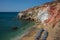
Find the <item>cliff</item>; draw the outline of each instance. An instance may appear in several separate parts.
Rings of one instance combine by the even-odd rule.
[[[22,19],[31,19],[31,20],[39,21],[43,23],[50,23],[56,19],[57,20],[57,17],[58,17],[58,19],[60,18],[59,16],[60,15],[59,13],[60,13],[60,2],[57,1],[54,1],[49,3],[46,3],[40,6],[36,6],[32,8],[30,8],[26,10],[19,13],[18,16],[19,18],[22,18]],[[56,17],[55,19],[53,18]],[[54,19],[54,20],[53,20]]]
[[[32,8],[30,8],[26,10],[19,13],[18,16],[19,19],[30,20],[32,20],[36,22],[36,23],[40,23],[40,25],[43,24],[44,25],[44,29],[48,30],[49,34],[48,38],[46,39],[49,40],[60,40],[60,31],[59,33],[60,27],[60,0],[54,0],[56,1],[49,2],[44,4],[40,6],[36,6]]]

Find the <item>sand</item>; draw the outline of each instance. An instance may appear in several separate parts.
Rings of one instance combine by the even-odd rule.
[[[56,28],[51,27],[51,25],[47,26],[46,26],[42,24],[37,24],[35,25],[31,28],[29,28],[27,34],[26,34],[21,38],[18,40],[35,40],[35,37],[38,32],[40,29],[40,28],[44,28],[44,30],[47,30],[49,34],[48,35],[47,39],[45,40],[57,40],[58,37],[58,40],[60,40],[60,35],[59,31],[60,29],[58,25],[60,25],[58,22],[55,27]],[[57,33],[56,34],[56,32],[57,32]]]
[[[38,25],[35,25],[31,28],[29,29],[27,34],[26,34],[21,38],[18,40],[35,40],[35,37],[38,32],[39,31],[41,30],[39,29],[45,27],[41,24],[36,24]]]

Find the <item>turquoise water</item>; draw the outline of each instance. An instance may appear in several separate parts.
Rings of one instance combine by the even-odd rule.
[[[22,20],[18,20],[17,17],[18,12],[0,12],[0,40],[17,40],[17,38],[23,34],[25,31],[26,33],[26,31],[30,26],[34,25],[34,22],[30,21]],[[15,26],[19,28],[16,30],[12,30],[12,27]]]

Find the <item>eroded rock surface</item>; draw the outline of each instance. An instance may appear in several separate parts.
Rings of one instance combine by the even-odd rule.
[[[43,4],[44,5],[33,7],[34,8],[30,8],[26,10],[19,13],[18,16],[19,19],[22,19],[27,20],[25,19],[33,20],[37,23],[41,25],[42,24],[45,26],[41,26],[46,30],[48,30],[49,34],[47,40],[60,40],[60,31],[59,33],[60,29],[60,0],[56,0],[56,1],[51,2]],[[36,25],[36,27],[37,27],[37,26]],[[28,40],[28,39],[27,38],[27,40]],[[34,40],[34,39],[33,38],[33,40]]]

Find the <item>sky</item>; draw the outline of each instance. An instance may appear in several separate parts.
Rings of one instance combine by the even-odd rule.
[[[52,1],[53,0],[0,0],[0,12],[18,12],[26,9],[29,8],[40,5],[44,3]]]

